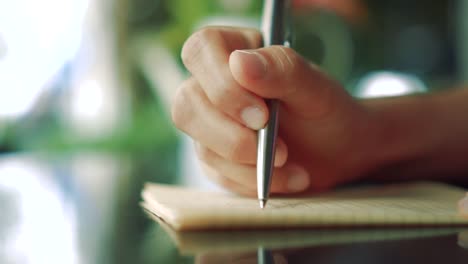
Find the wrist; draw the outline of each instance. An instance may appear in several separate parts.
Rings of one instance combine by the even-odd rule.
[[[407,178],[408,170],[420,168],[419,162],[422,161],[434,142],[431,133],[430,122],[428,115],[430,111],[427,107],[433,104],[428,102],[429,98],[424,98],[417,96],[409,96],[405,97],[398,97],[386,98],[363,100],[362,103],[367,111],[370,125],[367,149],[366,169],[363,174],[374,180],[394,180]]]
[[[369,175],[375,179],[394,180],[427,179],[449,179],[460,173],[467,173],[468,167],[464,159],[468,153],[468,144],[467,140],[468,134],[468,120],[464,114],[468,111],[466,102],[468,98],[468,90],[460,89],[439,93],[400,97],[366,100],[362,102],[370,114],[373,126],[373,151],[369,159],[370,165]]]

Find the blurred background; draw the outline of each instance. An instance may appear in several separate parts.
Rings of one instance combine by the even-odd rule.
[[[21,0],[11,1],[0,0],[0,263],[131,263],[136,255],[149,262],[157,255],[160,260],[165,258],[152,251],[151,245],[142,246],[148,227],[138,206],[140,191],[145,181],[185,184],[216,189],[202,177],[194,157],[190,140],[173,129],[169,115],[170,101],[179,83],[189,76],[180,62],[180,49],[190,33],[205,25],[229,25],[259,27],[262,1],[254,0]],[[465,81],[468,75],[468,1],[460,0],[435,1],[295,0],[293,26],[295,37],[293,44],[297,51],[326,70],[329,74],[339,80],[353,96],[365,98],[429,91],[453,87]]]

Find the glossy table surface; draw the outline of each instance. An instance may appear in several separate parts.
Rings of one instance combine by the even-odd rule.
[[[448,228],[374,229],[305,230],[197,232],[179,233],[175,232],[146,212],[138,205],[141,200],[139,193],[145,181],[157,181],[160,170],[144,169],[132,158],[99,153],[83,153],[57,156],[21,153],[0,156],[0,263],[202,263],[468,263],[468,229]]]

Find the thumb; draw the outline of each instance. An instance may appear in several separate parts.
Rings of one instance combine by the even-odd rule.
[[[264,98],[280,100],[284,106],[293,114],[301,116],[305,118],[319,118],[324,117],[348,105],[344,102],[352,102],[351,98],[339,84],[329,78],[315,66],[310,64],[292,49],[282,46],[272,46],[253,50],[237,50],[230,54],[229,64],[232,75],[237,82],[246,89]]]

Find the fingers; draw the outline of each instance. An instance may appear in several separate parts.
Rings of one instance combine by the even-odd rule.
[[[230,118],[213,106],[198,83],[194,78],[190,78],[180,86],[173,102],[172,115],[172,119],[175,125],[195,140],[225,159],[243,164],[256,164],[256,156],[257,136],[255,132],[236,122]],[[275,161],[276,167],[284,164],[287,158],[287,148],[283,141],[279,140],[277,145]]]
[[[324,138],[341,138],[342,133],[350,122],[351,111],[356,111],[355,104],[343,88],[307,62],[291,49],[280,46],[258,48],[261,38],[259,32],[248,29],[220,28],[205,28],[191,36],[184,45],[182,52],[182,60],[193,76],[180,87],[174,101],[172,116],[175,125],[203,146],[198,154],[210,176],[225,186],[242,194],[255,194],[256,186],[256,158],[257,136],[254,131],[263,127],[268,118],[268,110],[263,98],[275,98],[281,100],[281,120],[280,133],[288,142],[288,148],[303,150],[314,150],[318,161],[312,165],[303,157],[312,157],[305,151],[292,151],[291,159],[306,167],[308,171],[317,175],[317,166],[322,166],[319,158],[325,156],[322,160],[326,161],[338,153],[345,140],[337,141],[332,147],[322,142]],[[304,169],[288,161],[287,148],[283,141],[279,141],[275,161],[275,169],[272,186],[272,193],[291,193],[305,190],[312,180]],[[315,122],[320,119],[326,122]]]
[[[250,164],[254,164],[256,159],[256,137],[255,132],[230,119],[213,106],[209,101],[200,86],[195,79],[192,78],[182,84],[175,97],[172,110],[172,119],[175,125],[195,140],[200,142],[221,156],[227,159],[242,163]]]
[[[183,47],[181,56],[185,66],[200,84],[209,100],[213,105],[238,122],[252,129],[257,130],[263,127],[266,122],[268,115],[267,108],[262,98],[246,90],[242,87],[233,79],[228,63],[230,53],[236,49],[257,48],[261,42],[261,36],[259,32],[251,29],[219,28],[207,27],[193,34],[186,42]]]
[[[220,263],[231,264],[251,264],[249,263],[255,264],[259,263],[258,260],[258,252],[250,253],[252,252],[246,253],[242,252],[238,253],[234,253],[230,252],[222,253],[206,253],[197,255],[195,261],[196,264],[216,264]],[[279,253],[271,253],[268,251],[272,258],[272,261],[268,261],[267,263],[276,264],[287,264],[288,262],[286,258],[283,254]]]
[[[254,196],[257,194],[256,175],[256,166],[241,164],[224,159],[209,149],[197,143],[196,145],[197,154],[208,177],[223,186],[240,194],[248,196]],[[309,188],[310,182],[310,178],[307,172],[301,167],[288,161],[282,167],[275,167],[271,185],[271,193],[276,194],[288,194],[301,192]]]
[[[350,96],[342,89],[340,85],[332,81],[315,67],[307,62],[293,50],[289,48],[281,46],[271,46],[271,47],[241,51],[237,50],[232,53],[229,60],[230,69],[234,78],[241,86],[259,96],[266,98],[273,98],[280,99],[285,107],[294,114],[309,119],[315,119],[325,117],[337,112],[347,104],[343,104],[346,100],[350,101]]]
[[[461,247],[465,249],[468,249],[468,231],[463,231],[463,230],[458,233],[458,239],[457,244]]]
[[[459,199],[458,206],[458,211],[461,216],[468,219],[468,192],[465,197],[460,200]]]

